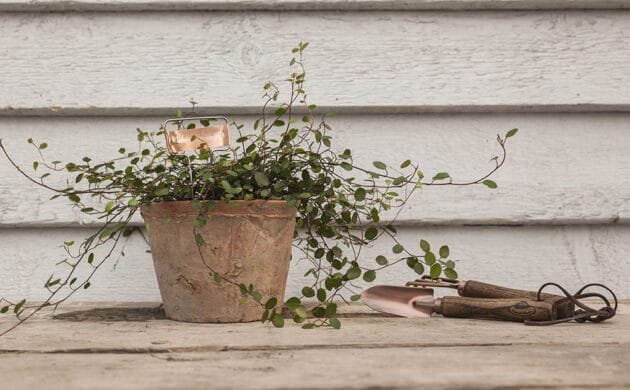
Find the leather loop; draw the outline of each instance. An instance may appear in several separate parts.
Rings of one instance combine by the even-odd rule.
[[[570,302],[580,309],[575,310],[571,316],[548,321],[536,321],[528,320],[524,321],[525,325],[540,326],[551,325],[573,321],[580,323],[590,322],[597,323],[607,320],[615,316],[618,305],[617,297],[611,289],[604,285],[599,283],[592,283],[584,286],[572,295],[564,288],[557,283],[549,282],[541,286],[537,294],[537,299],[541,300],[542,291],[548,286],[552,286],[557,288],[566,296],[558,302]],[[586,298],[598,298],[604,302],[606,305],[598,310],[588,306],[579,300]],[[598,287],[607,291],[611,296],[614,302],[614,307],[607,297],[600,293],[594,292],[584,292],[588,289],[594,287]]]

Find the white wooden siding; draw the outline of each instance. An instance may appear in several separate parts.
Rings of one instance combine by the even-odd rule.
[[[421,162],[426,173],[445,170],[464,180],[488,168],[496,134],[518,126],[521,133],[510,141],[508,163],[496,179],[500,188],[427,188],[417,195],[401,218],[404,239],[411,243],[421,237],[448,244],[460,263],[460,276],[534,288],[548,280],[574,287],[593,280],[609,283],[623,297],[629,298],[630,204],[630,34],[630,1],[445,0],[397,1],[328,0],[244,1],[0,1],[0,135],[19,161],[30,167],[32,152],[24,141],[29,137],[48,141],[50,156],[76,160],[87,154],[105,158],[121,144],[132,144],[135,128],[152,129],[193,96],[207,113],[228,113],[248,123],[259,106],[260,86],[268,79],[282,79],[287,71],[289,50],[301,39],[311,42],[307,55],[310,98],[318,105],[341,114],[332,120],[341,147],[350,146],[361,163],[369,164],[374,158],[393,163],[407,157]],[[61,241],[86,235],[91,227],[61,201],[46,202],[50,194],[35,189],[2,160],[0,166],[0,296],[42,298],[42,283],[54,269]],[[159,296],[146,246],[136,237],[129,242],[115,273],[108,268],[79,299],[106,300],[156,300]],[[397,284],[414,276],[401,267],[376,279]],[[288,290],[295,292],[306,264],[294,265]]]
[[[427,187],[415,195],[407,211],[400,216],[400,221],[408,225],[430,224],[565,224],[626,223],[630,220],[630,113],[559,113],[497,114],[360,115],[341,115],[330,119],[341,150],[349,146],[354,152],[357,162],[370,167],[375,158],[396,165],[408,157],[419,162],[427,175],[441,171],[449,171],[456,179],[464,180],[476,177],[492,168],[491,157],[499,151],[494,138],[512,127],[520,127],[520,133],[508,142],[508,162],[495,178],[500,188],[492,191],[484,186],[459,188]],[[85,154],[103,160],[116,153],[120,146],[133,147],[135,143],[135,128],[157,129],[164,117],[15,117],[0,119],[0,129],[7,147],[14,151],[15,158],[29,169],[37,152],[25,141],[29,136],[49,144],[46,154],[50,160],[79,161]],[[0,165],[0,190],[4,195],[0,200],[0,225],[21,226],[66,226],[89,220],[69,208],[67,200],[47,201],[51,193],[33,187],[3,161]],[[251,117],[237,117],[238,121],[251,123]]]
[[[0,0],[0,11],[23,12],[46,11],[46,12],[87,11],[125,12],[132,11],[256,11],[265,10],[288,11],[298,10],[303,11],[315,10],[350,11],[427,10],[524,10],[621,9],[630,8],[630,2],[626,0],[415,0],[411,1],[391,0],[105,0]]]
[[[409,227],[399,229],[402,241],[415,248],[420,238],[427,239],[435,245],[449,244],[453,258],[458,260],[459,273],[466,278],[519,286],[535,290],[545,281],[555,281],[574,291],[588,282],[604,281],[623,297],[630,297],[630,289],[627,284],[630,267],[627,257],[630,247],[630,225],[604,225],[574,226],[535,226],[519,227],[499,226],[477,227]],[[3,282],[0,286],[0,296],[19,296],[25,294],[34,300],[46,297],[43,285],[53,270],[53,265],[64,256],[59,244],[66,240],[83,238],[91,230],[74,228],[0,229],[0,252],[3,260],[0,265]],[[77,300],[122,301],[159,301],[159,293],[151,259],[147,245],[135,234],[125,248],[125,255],[115,259],[101,270],[89,289],[80,293]],[[307,262],[298,260],[300,254],[295,251],[288,284],[288,294],[298,293],[308,279],[302,276],[309,267]],[[418,276],[403,264],[379,274],[375,282],[398,284]],[[366,250],[363,257],[367,264],[376,264],[373,260],[377,254],[390,253],[391,243],[383,241],[374,248]],[[453,292],[440,291],[449,294]]]
[[[621,11],[473,12],[251,12],[112,13],[0,13],[0,84],[3,90],[0,105],[3,111],[38,109],[112,109],[172,108],[194,97],[204,106],[219,107],[232,111],[260,105],[260,86],[269,79],[283,79],[288,72],[289,50],[300,40],[312,42],[307,54],[310,98],[322,106],[395,107],[407,108],[493,106],[598,105],[627,108],[630,98],[630,18]]]

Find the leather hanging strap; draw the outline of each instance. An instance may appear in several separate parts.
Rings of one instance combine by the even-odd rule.
[[[541,300],[542,291],[549,286],[557,287],[565,296],[561,301],[573,303],[578,309],[574,311],[572,316],[567,317],[554,320],[544,321],[525,320],[524,325],[541,326],[551,325],[574,321],[581,323],[587,322],[599,323],[615,316],[618,304],[617,297],[610,288],[602,284],[596,283],[587,284],[580,289],[574,294],[570,294],[565,288],[556,283],[550,282],[541,286],[537,294],[537,299]],[[604,302],[606,305],[598,310],[588,306],[579,300],[586,298],[598,298]],[[597,287],[605,290],[610,294],[614,302],[613,306],[607,297],[602,294],[597,292],[585,292],[588,288]]]

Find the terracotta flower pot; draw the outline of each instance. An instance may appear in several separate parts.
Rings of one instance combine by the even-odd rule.
[[[175,320],[191,322],[243,322],[260,320],[262,313],[261,306],[249,298],[243,303],[240,288],[224,281],[218,283],[213,280],[211,273],[200,256],[193,232],[194,222],[198,214],[189,201],[166,201],[143,206],[141,212],[147,226],[153,259],[166,316]],[[214,209],[206,218],[207,224],[196,231],[204,237],[206,245],[201,247],[204,259],[210,267],[226,277],[247,285],[251,284],[267,298],[275,295],[282,303],[288,273],[295,222],[296,209],[288,206],[285,201],[235,201],[230,204],[220,201],[214,202]]]

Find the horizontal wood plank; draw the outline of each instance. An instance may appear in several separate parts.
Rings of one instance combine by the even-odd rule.
[[[629,131],[630,114],[600,114],[481,114],[441,115],[341,115],[331,119],[339,151],[349,146],[354,152],[357,163],[370,168],[373,160],[381,160],[394,166],[407,158],[419,162],[427,176],[443,171],[450,172],[455,179],[462,181],[478,177],[491,168],[490,157],[499,152],[494,137],[513,127],[520,127],[520,133],[509,141],[508,162],[495,178],[500,188],[492,191],[483,186],[458,188],[428,187],[417,193],[398,219],[400,224],[577,224],[628,223],[630,219],[630,141]],[[46,154],[49,160],[78,161],[86,154],[100,161],[115,156],[120,146],[135,147],[135,128],[157,129],[164,117],[128,117],[124,118],[92,117],[61,118],[0,118],[0,130],[5,144],[17,161],[29,171],[36,156],[35,150],[25,140],[30,137],[49,144]],[[39,189],[19,175],[4,158],[0,158],[0,226],[64,226],[93,222],[73,210],[65,200],[48,201],[51,193]],[[239,117],[238,122],[251,123],[253,117]]]
[[[287,76],[290,50],[300,39],[311,43],[306,56],[311,100],[323,106],[390,107],[421,107],[564,106],[627,108],[630,103],[630,90],[624,87],[630,82],[630,13],[614,11],[514,12],[376,12],[360,13],[292,12],[248,12],[128,13],[78,13],[0,14],[0,85],[4,86],[0,98],[0,109],[8,113],[35,110],[91,110],[98,107],[127,110],[164,109],[182,104],[192,97],[207,107],[260,107],[260,88],[268,79],[281,80]]]
[[[341,317],[345,324],[339,332],[324,328],[305,333],[298,324],[287,321],[285,329],[279,330],[257,323],[224,323],[208,324],[179,322],[166,319],[158,303],[90,302],[75,302],[61,306],[54,313],[49,309],[44,310],[29,322],[4,336],[0,354],[13,353],[77,354],[120,353],[174,353],[228,351],[271,351],[275,350],[355,348],[365,350],[390,347],[395,348],[441,348],[471,346],[512,346],[537,344],[568,345],[575,341],[572,334],[566,330],[575,326],[566,325],[544,328],[524,326],[518,323],[446,318],[435,315],[430,318],[410,319],[385,315],[371,310],[360,302],[339,307],[346,313]],[[585,345],[622,343],[629,344],[630,317],[628,313],[630,305],[622,303],[615,318],[606,323],[616,326],[593,326],[591,337],[581,342]],[[385,324],[392,324],[392,332],[383,337],[376,330]],[[11,315],[0,317],[0,325],[5,326],[13,321]],[[167,337],[174,329],[190,337],[176,338]],[[122,330],[113,334],[101,330],[113,325]],[[498,340],[494,335],[497,329],[506,334]],[[64,334],[68,328],[73,328],[73,334]],[[441,338],[441,334],[453,334],[447,339]]]
[[[630,104],[544,104],[522,105],[509,104],[479,105],[474,104],[462,105],[440,105],[426,104],[421,106],[415,105],[400,106],[374,105],[352,105],[318,106],[313,112],[320,114],[333,112],[337,114],[348,115],[382,115],[443,114],[481,113],[490,113],[494,114],[509,113],[623,113],[630,112]],[[175,107],[181,107],[184,113],[191,107],[181,104],[169,107],[94,107],[96,106],[72,108],[57,106],[21,108],[10,107],[0,108],[0,118],[5,117],[123,117],[172,116]],[[262,110],[260,106],[196,106],[196,110],[200,112],[214,112],[232,116],[253,115],[258,115]],[[308,111],[302,107],[296,107],[293,112],[301,114]],[[271,113],[274,109],[266,109]]]
[[[479,389],[491,387],[506,388],[579,388],[583,389],[626,388],[630,385],[626,362],[630,359],[629,345],[584,346],[573,344],[568,346],[548,345],[439,348],[426,348],[332,349],[248,352],[217,352],[162,354],[10,354],[0,355],[0,364],[8,369],[3,378],[5,384],[16,390],[35,388],[45,382],[48,387],[70,389],[98,388],[141,389],[204,389],[211,387],[226,389],[332,389],[345,390],[349,388],[394,389],[430,388],[435,389]],[[392,329],[385,327],[378,329],[379,334],[386,334]],[[582,332],[577,332],[575,337],[584,337]],[[451,335],[442,334],[446,339]]]
[[[13,389],[30,389],[44,382],[52,388],[127,388],[131,389],[220,387],[225,388],[310,388],[343,389],[361,387],[390,389],[427,387],[436,388],[539,387],[620,388],[630,386],[626,362],[630,359],[630,324],[627,305],[621,305],[617,317],[602,325],[580,325],[568,324],[542,328],[513,323],[446,318],[412,319],[373,317],[343,318],[341,330],[321,329],[306,331],[290,323],[282,330],[259,324],[198,324],[180,323],[150,316],[141,305],[101,304],[67,305],[53,320],[48,316],[40,317],[4,336],[0,354],[0,364],[4,367],[3,384]],[[5,317],[0,322],[0,327],[8,324]]]
[[[630,3],[626,0],[416,0],[412,1],[392,0],[150,0],[4,0],[0,0],[0,11],[9,12],[120,12],[143,11],[245,11],[295,11],[328,10],[341,11],[428,10],[520,10],[597,9],[630,9]]]
[[[615,291],[620,298],[630,298],[630,288],[627,282],[630,266],[626,256],[630,251],[630,226],[619,226],[447,227],[400,228],[400,241],[413,251],[417,251],[420,238],[428,240],[434,247],[449,245],[452,259],[456,261],[460,279],[471,279],[520,288],[534,290],[550,280],[559,283],[573,291],[590,282],[603,282]],[[3,277],[0,287],[0,295],[16,301],[25,297],[31,300],[42,300],[47,296],[43,284],[51,274],[63,275],[64,265],[54,266],[65,256],[60,246],[65,241],[74,240],[79,242],[90,233],[90,229],[0,229],[0,273]],[[79,293],[75,299],[89,301],[160,301],[159,294],[148,247],[141,237],[135,233],[124,246],[124,256],[114,256],[98,273],[90,288]],[[286,294],[297,294],[310,279],[302,276],[311,266],[296,249],[292,263]],[[378,273],[376,284],[401,284],[418,276],[404,264],[400,264]],[[366,248],[359,259],[365,267],[376,267],[375,256],[382,254],[393,260],[391,249],[393,243],[387,239],[381,239],[371,248]],[[452,291],[440,291],[440,294],[451,295]]]
[[[178,353],[236,351],[262,351],[340,349],[356,348],[366,350],[384,348],[447,348],[485,346],[569,345],[576,341],[572,332],[579,331],[582,327],[567,325],[541,328],[525,326],[519,323],[437,317],[411,319],[381,315],[359,303],[349,311],[360,311],[360,315],[347,314],[341,317],[344,326],[338,331],[324,328],[306,332],[291,321],[286,322],[286,327],[280,330],[258,323],[203,324],[172,321],[166,319],[156,303],[90,302],[76,302],[60,306],[53,316],[49,310],[45,310],[29,322],[4,336],[0,351],[0,355],[13,353],[74,354],[135,353]],[[589,327],[589,337],[579,342],[586,346],[609,344],[630,344],[630,305],[621,303],[616,317],[603,325]],[[0,316],[0,327],[12,323],[11,315]],[[188,337],[169,337],[175,330]],[[391,325],[391,331],[384,334],[378,329]],[[105,329],[115,327],[120,331],[111,333]],[[496,331],[502,332],[501,337],[496,337]],[[72,328],[72,334],[65,333]]]

